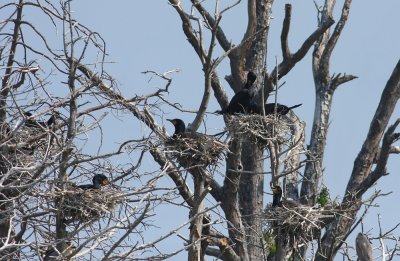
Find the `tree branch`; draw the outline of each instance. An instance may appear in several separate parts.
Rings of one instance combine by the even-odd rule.
[[[370,128],[361,150],[358,155],[355,161],[353,171],[346,190],[348,195],[345,199],[349,200],[350,193],[356,193],[360,187],[359,186],[367,177],[370,173],[370,170],[374,161],[374,157],[378,151],[379,145],[388,122],[400,97],[400,60],[399,60],[383,91],[380,102],[370,126]],[[397,126],[395,123],[388,131],[388,135],[392,135],[391,130]],[[381,155],[382,160],[387,156]],[[381,148],[387,150],[390,148]],[[360,197],[362,193],[357,196]],[[389,146],[386,143],[385,146]]]
[[[378,179],[385,175],[387,175],[386,168],[389,156],[392,150],[392,144],[399,139],[399,133],[394,133],[395,129],[397,128],[400,123],[400,119],[397,119],[395,123],[389,127],[384,136],[380,153],[375,169],[368,176],[360,185],[359,192],[360,194],[364,194]]]
[[[233,46],[227,39],[226,35],[222,29],[219,25],[219,23],[218,19],[214,19],[210,13],[204,8],[200,1],[196,0],[191,0],[191,1],[198,11],[202,16],[207,23],[212,29],[212,33],[215,33],[218,42],[224,51],[227,51],[234,47]]]
[[[344,74],[343,77],[340,72],[337,76],[332,76],[332,79],[330,87],[333,91],[340,85],[350,81],[358,78],[357,76],[349,75]]]
[[[188,40],[198,55],[201,61],[203,61],[206,56],[205,51],[201,48],[201,44],[200,40],[196,37],[195,31],[191,25],[190,19],[188,14],[184,12],[180,2],[179,0],[169,0],[170,3],[178,13],[182,21],[182,27],[185,34],[186,35]]]
[[[17,47],[22,17],[23,2],[24,1],[20,0],[17,7],[16,15],[16,19],[14,19],[14,26],[13,33],[10,50],[5,71],[4,75],[2,78],[2,83],[0,95],[0,122],[5,122],[6,112],[5,110],[6,106],[7,97],[10,90],[9,81],[11,74]]]
[[[349,15],[350,7],[352,0],[346,0],[343,5],[341,17],[334,30],[326,45],[321,58],[321,68],[324,72],[329,70],[329,63],[331,55],[334,49],[342,31],[345,25]]]
[[[222,202],[221,207],[223,208],[226,218],[228,221],[228,226],[229,236],[233,241],[235,243],[234,247],[235,251],[239,256],[243,257],[247,256],[247,249],[245,244],[246,240],[239,207],[238,199],[239,183],[240,183],[241,171],[243,168],[241,162],[241,144],[239,140],[233,139],[231,142],[227,159],[227,164],[226,176],[224,180]]]
[[[158,149],[154,147],[154,148],[150,150],[150,154],[152,155],[154,159],[160,166],[168,175],[172,180],[175,184],[177,189],[182,197],[189,206],[193,207],[195,203],[194,204],[193,194],[190,190],[185,181],[182,177],[181,173],[174,163],[169,161],[162,152]]]
[[[342,201],[342,205],[351,204],[354,206],[354,210],[348,213],[346,218],[342,217],[338,217],[332,224],[329,229],[325,232],[316,260],[326,260],[326,256],[330,257],[334,255],[342,243],[340,239],[344,238],[354,222],[357,213],[361,206],[361,196],[371,187],[366,187],[373,184],[373,179],[379,179],[384,173],[384,166],[390,145],[388,144],[390,140],[397,137],[390,137],[398,123],[390,127],[387,133],[389,139],[384,142],[383,155],[381,155],[378,161],[379,162],[375,173],[371,171],[375,156],[379,149],[379,145],[389,120],[400,97],[400,60],[399,60],[382,93],[381,99],[373,119],[372,119],[369,131],[362,147],[358,155],[355,160],[353,169],[346,189],[346,193]]]
[[[291,12],[292,8],[291,4],[286,4],[285,7],[285,18],[284,18],[282,30],[281,35],[281,43],[282,55],[284,60],[288,59],[292,56],[291,55],[288,44],[288,35],[290,27],[291,16]]]
[[[285,17],[282,30],[281,37],[281,45],[283,57],[283,61],[276,67],[273,70],[270,75],[270,81],[274,83],[276,80],[276,70],[278,70],[278,78],[280,79],[288,73],[295,65],[297,63],[302,60],[309,50],[318,39],[334,24],[334,20],[330,17],[324,20],[320,26],[305,40],[300,48],[292,55],[290,51],[288,45],[288,35],[290,26],[291,12],[291,5],[286,3]]]

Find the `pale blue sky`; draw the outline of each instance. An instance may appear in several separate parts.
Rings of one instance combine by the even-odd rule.
[[[128,97],[137,94],[146,94],[162,83],[158,81],[148,82],[149,77],[140,73],[146,70],[162,72],[177,68],[181,71],[173,75],[173,81],[168,98],[173,101],[181,103],[187,109],[197,109],[203,90],[203,73],[197,57],[182,31],[180,19],[173,8],[164,1],[157,0],[131,1],[82,0],[73,2],[74,16],[83,24],[102,35],[107,44],[108,61],[114,63],[105,65],[106,70],[117,80],[121,92]],[[342,195],[352,169],[354,160],[366,135],[370,121],[379,101],[381,92],[400,55],[400,34],[398,34],[400,1],[396,0],[375,1],[353,1],[348,22],[331,59],[331,72],[353,74],[360,78],[341,86],[335,94],[324,164],[326,174],[324,181],[330,190],[333,197]],[[316,11],[312,0],[300,1],[275,1],[271,26],[268,56],[268,68],[272,69],[275,58],[281,56],[279,39],[285,3],[292,3],[292,22],[289,37],[291,50],[295,51],[306,37],[316,28]],[[314,89],[311,70],[311,52],[282,80],[287,82],[279,93],[278,101],[288,105],[303,103],[295,112],[307,125],[306,139],[308,142],[313,118],[314,98]],[[390,174],[379,181],[375,188],[387,192],[394,191],[391,195],[377,200],[381,208],[371,210],[365,225],[366,230],[375,228],[372,234],[377,235],[377,213],[383,213],[384,227],[388,228],[400,222],[399,211],[393,207],[393,202],[399,202],[400,196],[398,186],[400,182],[398,157],[394,154],[391,158],[388,170]],[[246,1],[242,1],[239,5],[224,16],[221,24],[228,38],[237,44],[243,35],[246,27]],[[114,144],[118,141],[131,138],[129,129],[134,133],[138,128],[137,121],[128,120],[126,128],[113,128],[113,124],[106,124],[106,132],[114,133],[104,144]],[[163,219],[153,218],[164,228],[177,226],[188,217],[186,209],[181,220],[175,216],[177,212],[169,206],[162,208]],[[222,118],[211,115],[207,117],[207,127],[210,132],[216,132],[222,128]],[[168,109],[166,118],[179,117],[188,122],[195,116]],[[165,246],[177,249],[182,246],[182,241],[173,236]],[[218,70],[221,77],[229,73],[226,61]],[[334,19],[337,21],[343,0],[338,2]],[[212,112],[218,109],[214,98],[208,111]],[[221,0],[220,7],[225,6],[235,1]],[[222,80],[225,88],[232,97],[232,92],[226,82]],[[171,220],[164,225],[163,223],[170,214]],[[172,133],[172,126],[166,124],[168,131]],[[188,1],[182,1],[185,7],[189,6]],[[399,117],[399,108],[393,115]],[[148,166],[153,169],[158,166]]]

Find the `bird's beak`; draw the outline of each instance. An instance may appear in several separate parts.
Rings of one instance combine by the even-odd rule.
[[[176,121],[172,119],[167,119],[167,121],[170,121],[174,126],[176,123]]]
[[[109,184],[109,180],[108,179],[104,179],[102,182],[103,185],[108,185]]]

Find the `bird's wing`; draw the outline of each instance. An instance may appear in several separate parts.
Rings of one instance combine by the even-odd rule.
[[[243,112],[246,108],[250,103],[251,98],[248,90],[241,90],[233,96],[228,106],[227,111],[230,113],[234,113]]]
[[[85,184],[83,185],[78,185],[78,188],[85,189],[92,189],[93,188],[93,184]]]

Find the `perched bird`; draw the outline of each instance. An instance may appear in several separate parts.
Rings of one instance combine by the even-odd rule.
[[[186,131],[185,123],[180,119],[167,119],[176,127],[172,138],[167,138],[165,142],[166,146],[172,151],[171,156],[177,159],[182,165],[186,167],[203,165],[216,164],[223,154],[227,147],[225,143],[218,141],[215,137],[193,131]]]
[[[100,189],[101,187],[102,186],[110,184],[108,179],[105,175],[101,174],[96,174],[93,178],[93,184],[86,184],[77,186],[77,187],[85,190],[92,189]]]
[[[40,128],[40,127],[44,128],[48,128],[52,126],[52,125],[56,123],[56,119],[59,117],[60,113],[56,111],[54,111],[50,117],[46,122],[44,121],[36,121],[36,120],[32,118],[32,113],[28,112],[25,112],[23,113],[26,119],[25,122],[25,126],[29,127]]]
[[[245,113],[249,112],[251,102],[253,95],[251,91],[251,88],[256,80],[256,76],[253,72],[249,71],[247,75],[247,80],[245,84],[241,90],[233,96],[228,106],[225,110],[221,111],[216,111],[221,114],[227,113],[225,114]]]
[[[32,113],[28,112],[24,112],[23,114],[25,117],[25,126],[30,127],[39,127],[39,126],[36,120],[32,119],[31,116],[32,118]]]
[[[277,103],[276,106],[276,111],[277,115],[286,115],[289,111],[302,105],[303,104],[299,104],[289,107],[288,106]],[[268,103],[264,105],[265,115],[273,115],[275,112],[275,103]],[[261,108],[253,102],[252,102],[250,106],[250,109],[252,113],[258,114],[262,114],[262,108]]]
[[[177,138],[177,135],[184,133],[186,131],[186,127],[184,121],[180,119],[166,119],[169,121],[174,125],[175,129],[175,131],[172,137],[175,138]]]
[[[272,186],[273,198],[272,207],[281,207],[283,206],[282,201],[282,190],[280,186],[274,186],[273,188]]]
[[[298,202],[292,200],[282,199],[282,188],[279,186],[273,186],[272,189],[273,194],[273,198],[272,207],[282,207],[284,206],[288,208],[301,207],[302,205]]]
[[[39,123],[39,124],[43,124],[43,123],[47,126],[50,127],[50,126],[55,124],[57,119],[58,117],[59,119],[60,113],[56,111],[53,111],[51,116],[50,117],[47,121],[48,122]]]
[[[361,233],[359,233],[356,238],[356,250],[358,258],[361,261],[371,261],[373,260],[372,251],[372,246],[367,237],[367,236]]]

